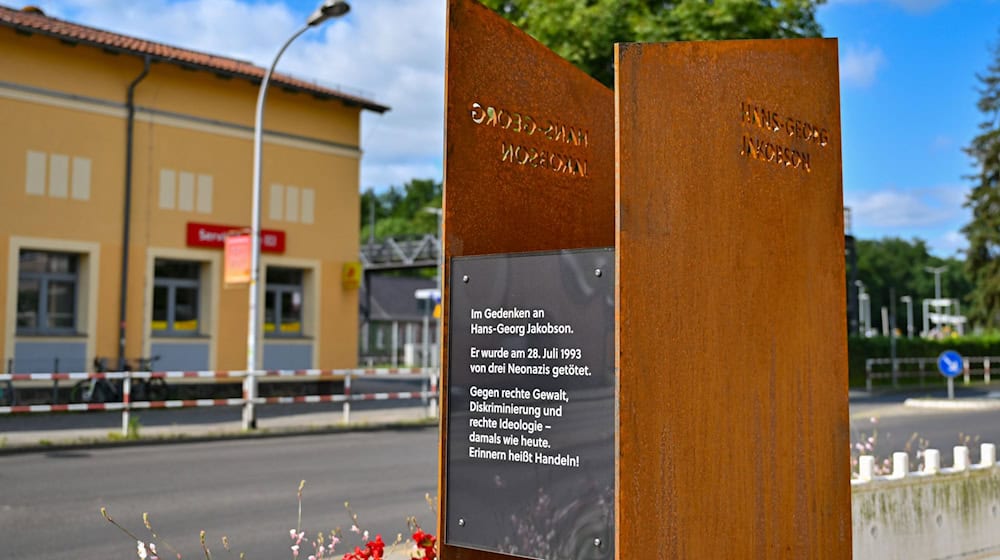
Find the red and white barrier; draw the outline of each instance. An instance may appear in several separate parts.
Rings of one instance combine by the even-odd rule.
[[[80,381],[90,379],[122,380],[122,402],[19,405],[0,406],[0,414],[105,411],[122,411],[123,434],[127,432],[131,410],[231,406],[247,406],[253,404],[343,403],[344,423],[350,421],[350,403],[356,401],[406,400],[421,399],[428,403],[428,416],[437,416],[438,372],[433,368],[386,369],[359,368],[338,370],[305,369],[301,370],[235,371],[182,371],[126,372],[20,373],[0,374],[0,382],[10,387],[10,382],[71,380]],[[131,382],[135,379],[245,379],[249,377],[254,384],[261,380],[287,378],[308,378],[318,380],[344,380],[344,394],[309,395],[288,397],[266,397],[246,398],[246,389],[242,398],[211,399],[190,399],[155,401],[131,401]],[[409,378],[427,379],[430,383],[426,390],[418,391],[351,394],[351,379],[372,376],[400,379]]]

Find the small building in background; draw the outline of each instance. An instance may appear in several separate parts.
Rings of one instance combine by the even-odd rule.
[[[264,69],[240,60],[179,48],[48,17],[36,9],[16,10],[0,7],[0,160],[0,334],[3,369],[21,372],[81,371],[101,356],[111,363],[156,355],[155,370],[234,370],[246,367],[248,287],[224,287],[222,239],[251,225],[254,108]],[[389,109],[364,97],[275,73],[268,92],[263,149],[261,265],[258,368],[341,368],[356,366],[358,288],[343,281],[342,270],[358,262],[360,117],[364,109],[381,113]]]
[[[361,289],[360,302],[360,313],[361,333],[359,350],[361,363],[372,366],[415,367],[437,367],[439,362],[438,341],[438,319],[434,316],[438,301],[433,298],[417,298],[418,292],[436,291],[438,287],[437,280],[423,278],[372,274]]]

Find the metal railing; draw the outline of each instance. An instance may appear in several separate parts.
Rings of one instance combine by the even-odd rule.
[[[897,386],[900,378],[919,378],[921,385],[925,384],[928,377],[935,379],[944,378],[938,370],[936,357],[920,357],[916,358],[870,358],[866,360],[866,389],[870,392],[873,387],[873,381],[880,379],[890,379],[893,386]],[[994,356],[964,358],[962,377],[965,384],[971,383],[972,377],[983,377],[984,383],[991,383],[991,368],[993,364],[1000,365],[1000,357]]]
[[[122,434],[127,436],[131,411],[146,409],[184,408],[273,404],[342,403],[343,423],[350,423],[351,402],[365,401],[421,399],[427,407],[428,418],[437,416],[438,372],[437,368],[412,368],[405,369],[282,370],[240,371],[196,371],[29,373],[0,374],[0,387],[9,394],[5,395],[6,404],[0,401],[0,414],[107,411],[122,411]],[[242,381],[249,376],[255,384],[265,380],[296,379],[316,381],[344,381],[343,393],[258,397],[247,400],[245,388],[241,398],[213,398],[137,401],[132,399],[132,380],[165,379],[200,379]],[[33,404],[17,404],[14,382],[50,382],[55,386],[61,381],[103,380],[121,380],[121,402],[88,402]],[[424,384],[420,391],[353,393],[351,389],[352,380],[371,377],[402,380],[423,380]],[[250,429],[254,426],[243,425],[244,429]],[[56,394],[53,390],[53,402]]]
[[[360,259],[364,268],[368,270],[389,270],[403,268],[413,268],[434,267],[438,265],[441,247],[440,239],[435,234],[425,234],[421,236],[406,236],[390,237],[374,243],[366,243],[360,247]]]

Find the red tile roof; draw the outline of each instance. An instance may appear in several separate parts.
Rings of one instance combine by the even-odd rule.
[[[0,5],[0,26],[9,27],[22,32],[43,34],[65,41],[87,44],[92,46],[133,55],[149,55],[153,60],[181,65],[248,79],[257,84],[263,79],[266,69],[241,60],[184,49],[48,17],[39,10],[32,8],[17,10]],[[388,111],[388,107],[362,97],[349,94],[275,72],[271,77],[271,83],[323,97],[338,99],[348,104],[381,113]]]

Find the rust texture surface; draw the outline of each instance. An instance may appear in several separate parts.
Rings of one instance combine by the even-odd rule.
[[[450,257],[613,246],[615,240],[614,135],[614,93],[559,57],[490,10],[471,0],[449,0],[446,64],[446,114],[444,178],[444,227],[445,281],[450,277]],[[446,333],[442,346],[442,409],[441,450],[447,449],[448,340]],[[501,555],[442,545],[441,557],[446,560],[509,558]],[[442,450],[439,481],[440,520],[445,518],[447,458]],[[444,286],[445,320],[443,332],[448,333],[449,284]]]
[[[840,116],[836,39],[617,45],[616,49],[617,205],[619,421],[617,524],[619,558],[770,558],[847,559],[851,556],[848,416]]]

